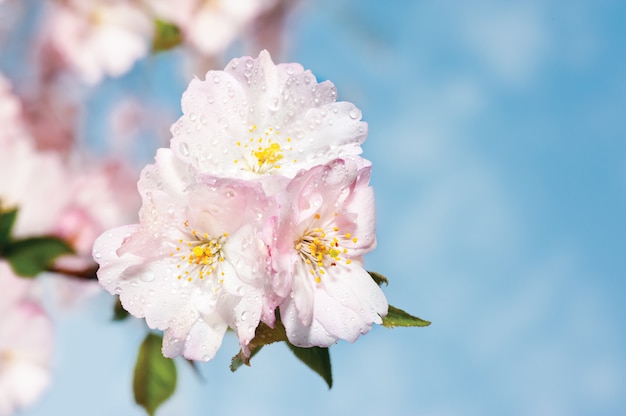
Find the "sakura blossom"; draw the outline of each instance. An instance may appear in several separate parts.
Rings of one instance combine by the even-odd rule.
[[[59,156],[55,153],[37,151],[31,137],[27,132],[22,119],[22,108],[19,99],[11,94],[9,83],[0,77],[0,118],[3,122],[3,128],[0,132],[0,177],[12,179],[0,181],[0,209],[19,208],[19,213],[12,233],[17,237],[47,234],[52,231],[69,195],[65,185],[68,180],[67,172]]]
[[[92,250],[95,239],[106,230],[135,220],[140,204],[140,198],[136,191],[134,170],[120,162],[109,161],[105,162],[93,163],[91,167],[75,167],[71,172],[71,177],[66,185],[72,197],[67,200],[65,205],[59,214],[53,234],[63,239],[73,247],[75,254],[64,256],[55,261],[55,269],[69,272],[73,270],[77,271],[87,269],[93,266]]]
[[[193,0],[186,0],[174,2],[166,0],[148,0],[148,4],[157,16],[163,20],[176,24],[182,31],[186,41],[199,50],[202,54],[213,56],[224,51],[237,36],[256,18],[275,4],[277,0],[219,0],[215,1]]]
[[[300,173],[292,180],[280,196],[281,206],[280,221],[276,237],[276,245],[272,258],[279,285],[274,288],[285,299],[280,306],[280,313],[290,343],[303,347],[320,346],[327,347],[341,339],[353,342],[362,334],[368,333],[374,323],[379,324],[387,313],[387,301],[382,291],[363,267],[362,256],[375,248],[375,215],[373,190],[368,184],[371,168],[368,161],[361,160],[338,159],[325,165],[321,165]]]
[[[3,289],[0,295],[0,312],[4,318],[0,321],[0,415],[10,415],[33,404],[39,399],[50,383],[53,335],[52,323],[45,312],[32,296],[35,282],[16,277],[8,264],[0,260],[0,284]]]
[[[266,192],[272,194],[283,188],[287,181],[303,169],[326,163],[336,158],[357,155],[362,151],[360,146],[367,136],[367,124],[361,120],[361,111],[350,102],[337,102],[336,87],[329,81],[318,83],[314,75],[297,63],[275,65],[267,51],[262,51],[258,58],[244,57],[231,60],[224,71],[209,71],[204,80],[193,79],[182,99],[183,116],[172,126],[171,148],[178,157],[200,171],[212,175],[262,181]]]
[[[62,56],[70,68],[82,76],[87,83],[95,84],[105,76],[119,76],[131,69],[134,63],[148,53],[154,33],[153,22],[138,2],[127,0],[70,0],[62,2],[54,2],[48,24],[48,35],[51,43]]]
[[[267,222],[276,210],[273,201],[265,196],[260,184],[234,179],[199,175],[174,156],[170,149],[159,149],[155,163],[144,168],[138,186],[143,203],[138,224],[115,228],[101,235],[95,242],[93,256],[100,265],[97,278],[109,293],[118,294],[125,309],[135,316],[145,318],[149,328],[164,330],[163,353],[170,358],[181,355],[189,359],[206,361],[213,358],[228,326],[236,332],[244,352],[261,319],[263,301],[269,295],[267,250],[262,237],[267,231]]]

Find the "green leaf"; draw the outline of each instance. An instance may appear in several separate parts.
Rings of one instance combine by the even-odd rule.
[[[303,348],[295,346],[287,342],[287,344],[296,357],[298,358],[311,369],[321,376],[325,380],[328,385],[329,389],[332,388],[332,375],[330,357],[328,348],[317,347]]]
[[[159,19],[155,19],[155,35],[153,41],[152,50],[155,52],[165,51],[173,48],[179,45],[182,41],[182,35],[179,27],[171,23]]]
[[[387,278],[383,275],[379,273],[375,272],[368,271],[368,272],[375,282],[380,286],[382,286],[383,282],[386,286],[389,283]]]
[[[248,357],[241,351],[232,358],[230,369],[234,372],[235,371],[244,364],[248,366],[250,365],[249,360],[264,346],[276,342],[283,341],[287,341],[286,331],[277,313],[277,318],[273,329],[272,328],[261,322],[257,328],[255,333],[255,337],[251,340],[248,346],[251,353],[252,354]]]
[[[113,321],[121,321],[129,317],[129,313],[124,309],[118,296],[117,295],[114,307]]]
[[[17,216],[18,209],[16,208],[6,211],[0,211],[0,253],[7,244],[9,242],[12,228]]]
[[[251,358],[255,356],[261,349],[264,345],[260,345],[255,348],[251,353],[250,357],[246,357],[241,350],[237,355],[232,358],[230,368],[232,372],[236,371],[240,367],[245,364],[245,365],[250,366],[249,362]]]
[[[24,277],[33,277],[49,268],[55,259],[61,255],[73,253],[73,249],[64,241],[55,237],[44,236],[40,237],[29,238],[12,242],[5,246],[3,251],[3,255],[11,265],[15,273]]]
[[[428,326],[432,323],[423,319],[411,315],[408,313],[398,308],[389,305],[388,314],[383,318],[383,322],[382,324],[386,327],[391,328],[400,326],[403,327],[421,327]]]
[[[154,415],[158,407],[170,397],[175,392],[177,377],[176,368],[173,360],[163,356],[161,350],[162,336],[150,333],[145,338],[140,347],[138,356],[134,372],[133,390],[136,403],[140,405],[147,411],[150,416]]]

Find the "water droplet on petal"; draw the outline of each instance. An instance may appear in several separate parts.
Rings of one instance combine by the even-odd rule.
[[[351,108],[348,113],[349,115],[352,119],[356,119],[360,117],[360,111],[356,108]]]
[[[187,143],[185,142],[181,142],[179,145],[179,149],[180,153],[184,156],[188,156],[189,154],[189,147]]]
[[[153,271],[148,270],[141,274],[141,276],[142,280],[148,282],[152,281],[155,279],[155,275]]]
[[[218,84],[220,81],[219,75],[218,77],[217,75],[213,77],[213,82],[216,84]]]
[[[99,252],[94,252],[93,255],[95,259],[100,259],[102,256],[103,255]]]
[[[247,319],[248,315],[247,311],[243,311],[240,316],[241,320],[244,321]]]

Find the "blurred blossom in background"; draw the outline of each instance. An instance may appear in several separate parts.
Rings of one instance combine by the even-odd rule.
[[[69,240],[78,252],[55,263],[58,270],[68,275],[91,266],[90,242],[105,229],[135,221],[139,202],[135,186],[140,170],[171,137],[169,127],[180,115],[180,97],[191,79],[211,69],[222,69],[231,58],[269,50],[275,62],[297,62],[336,85],[340,99],[356,103],[370,127],[363,155],[373,161],[372,183],[376,192],[378,248],[364,260],[367,268],[385,274],[391,282],[384,290],[391,303],[434,322],[428,329],[388,329],[377,327],[353,345],[342,341],[330,349],[335,383],[331,390],[281,344],[268,346],[252,360],[252,366],[231,373],[228,367],[238,349],[235,337],[227,336],[215,359],[197,368],[180,364],[177,393],[158,410],[159,415],[253,414],[542,415],[612,415],[626,413],[626,219],[626,26],[626,5],[618,1],[539,1],[421,2],[394,4],[370,1],[249,0],[227,1],[4,0],[0,5],[0,201],[19,206],[25,215],[15,230],[23,235],[49,232]],[[94,283],[48,273],[19,288],[2,262],[3,295],[0,354],[0,415],[23,405],[23,415],[78,414],[143,414],[132,397],[132,370],[145,325],[137,319],[111,322],[113,299]],[[9,318],[41,330],[23,346],[49,346],[13,360]],[[178,24],[180,46],[157,53],[155,19]],[[38,382],[10,401],[7,392],[18,364],[35,372]]]

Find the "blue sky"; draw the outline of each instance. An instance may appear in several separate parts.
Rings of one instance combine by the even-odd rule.
[[[335,385],[329,392],[320,378],[298,362],[283,345],[270,346],[256,356],[251,366],[231,375],[227,364],[237,349],[234,338],[227,338],[215,361],[201,366],[202,382],[181,362],[181,378],[175,397],[161,408],[160,415],[378,414],[452,416],[460,415],[612,415],[626,413],[626,254],[626,26],[626,4],[617,1],[531,2],[404,2],[401,6],[344,0],[338,1],[302,1],[288,21],[288,47],[281,60],[300,62],[320,78],[334,81],[341,98],[361,107],[370,132],[363,155],[373,161],[373,183],[376,192],[379,248],[366,259],[367,268],[388,275],[391,284],[385,289],[390,303],[434,322],[430,328],[392,330],[377,328],[354,344],[341,343],[331,348]],[[72,414],[142,414],[132,401],[130,388],[133,360],[144,333],[140,322],[108,323],[108,295],[86,304],[79,315],[69,310],[57,310],[56,384],[27,415]],[[168,93],[175,113],[183,82]]]

